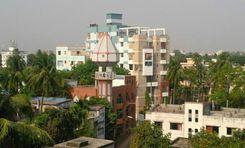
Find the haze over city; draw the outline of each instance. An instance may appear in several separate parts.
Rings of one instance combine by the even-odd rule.
[[[238,51],[243,51],[245,48],[244,36],[245,32],[245,21],[244,17],[245,11],[245,1],[241,0],[237,0],[233,1],[229,0],[187,0],[183,1],[175,0],[157,0],[151,1],[133,0],[102,0],[98,1],[92,0],[41,0],[39,1],[25,0],[20,1],[16,0],[0,0],[0,48],[5,48],[11,39],[17,40],[19,48],[29,51],[35,51],[38,49],[53,49],[60,44],[83,44],[85,38],[88,25],[92,23],[105,24],[105,14],[109,12],[117,12],[123,14],[123,21],[125,24],[146,26],[151,27],[166,27],[166,32],[170,37],[171,49],[179,49],[189,51],[193,51],[204,52],[221,50]]]

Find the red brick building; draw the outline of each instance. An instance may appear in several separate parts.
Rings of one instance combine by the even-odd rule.
[[[112,90],[112,103],[114,110],[117,114],[118,120],[117,118],[117,122],[118,128],[117,133],[121,133],[126,130],[130,127],[135,123],[135,110],[136,90],[136,80],[135,76],[127,75],[125,76],[117,76],[115,80],[113,80],[114,87],[113,85]],[[98,97],[98,91],[96,87],[94,86],[76,86],[78,87],[73,87],[71,90],[71,94],[73,98],[84,99],[87,97],[91,97],[94,96]]]

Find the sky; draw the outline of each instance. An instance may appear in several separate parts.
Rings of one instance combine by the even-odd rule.
[[[221,50],[230,51],[245,51],[245,0],[0,0],[0,49],[6,47],[10,40],[17,40],[18,47],[23,50],[32,52],[38,49],[49,49],[54,50],[57,45],[66,45],[83,44],[89,24],[94,23],[105,24],[105,14],[109,12],[123,13],[123,23],[129,25],[135,25],[151,27],[162,27],[166,28],[166,32],[170,37],[170,48],[203,53]]]

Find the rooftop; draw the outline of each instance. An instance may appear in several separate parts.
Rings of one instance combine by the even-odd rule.
[[[210,111],[210,115],[215,116],[229,117],[236,118],[245,118],[245,109],[233,108],[221,108],[221,110],[219,111]]]
[[[85,137],[82,137],[78,138],[68,141],[58,144],[54,145],[54,148],[93,148],[110,147],[114,147],[114,141],[110,140],[99,139],[95,138]]]
[[[160,112],[169,113],[173,113],[184,114],[184,105],[174,105],[170,104],[164,105],[166,104],[162,104],[158,106],[157,106],[151,110],[154,112]]]
[[[44,97],[44,105],[57,105],[67,102],[71,102],[72,100],[64,98],[52,97]],[[36,104],[38,100],[40,100],[43,98],[41,97],[33,97],[31,102],[34,104]]]

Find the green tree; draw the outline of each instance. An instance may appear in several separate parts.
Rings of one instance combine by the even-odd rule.
[[[52,110],[46,111],[43,113],[35,117],[34,122],[35,125],[48,132],[52,138],[53,138],[56,143],[69,140],[80,136],[93,136],[92,130],[90,126],[89,122],[87,119],[88,115],[88,111],[87,107],[86,107],[80,103],[76,103],[72,106],[68,108],[70,109],[66,110]]]
[[[98,66],[90,60],[85,60],[87,61],[83,64],[78,65],[74,67],[73,66],[72,73],[72,78],[76,79],[80,85],[90,85],[94,84],[94,74],[96,70],[97,72]]]
[[[180,63],[180,59],[173,57],[172,57],[170,61],[169,68],[168,72],[167,77],[170,82],[170,87],[172,91],[172,97],[170,101],[170,104],[174,104],[177,97],[180,84],[180,82],[182,79],[182,71]]]
[[[144,122],[140,122],[138,126],[133,129],[133,135],[132,135],[130,147],[133,148],[157,148],[170,147],[170,135],[168,134],[164,135],[162,129],[156,125],[151,124],[149,121],[142,121]]]
[[[49,136],[47,132],[40,129],[32,125],[28,125],[24,123],[18,122],[14,122],[7,120],[3,118],[0,118],[0,147],[4,148],[8,148],[10,147],[14,148],[21,147],[19,148],[32,147],[37,147],[52,146],[54,142],[53,141],[51,137]]]
[[[101,105],[105,107],[105,124],[106,122],[105,129],[105,138],[108,139],[115,139],[115,132],[116,124],[117,114],[113,111],[113,107],[111,103],[109,103],[106,99],[102,98],[93,97],[89,99],[88,104],[89,105]]]
[[[27,117],[31,118],[33,117],[33,113],[30,101],[28,96],[24,94],[16,94],[18,95],[10,96],[12,97],[3,95],[0,98],[0,118],[5,118],[10,120],[17,121],[23,118],[27,118]]]
[[[119,67],[118,64],[114,64],[116,65],[113,65],[113,71],[118,75],[128,75],[129,74],[129,70],[128,70],[124,68]]]
[[[150,109],[152,102],[152,98],[150,96],[148,91],[146,91],[145,94],[145,102],[144,111],[146,111]]]

